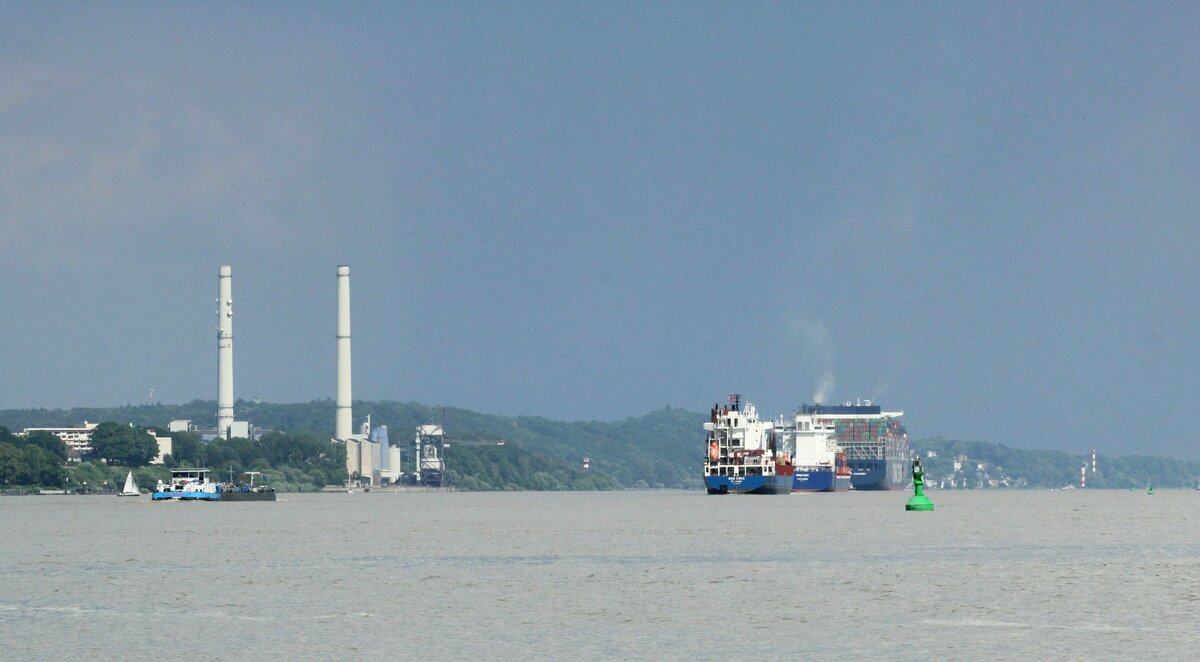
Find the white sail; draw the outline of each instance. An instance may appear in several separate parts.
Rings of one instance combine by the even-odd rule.
[[[127,475],[124,487],[119,496],[134,496],[141,495],[132,476],[132,470]]]

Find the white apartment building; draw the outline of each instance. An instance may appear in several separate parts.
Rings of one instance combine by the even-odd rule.
[[[78,461],[92,451],[91,440],[92,432],[99,424],[84,421],[83,427],[72,428],[60,427],[43,427],[25,428],[21,433],[24,437],[33,432],[42,431],[50,432],[61,439],[68,446],[68,458],[72,461]],[[172,453],[172,439],[168,437],[161,437],[154,433],[150,433],[157,443],[158,451],[151,464],[162,464],[165,455]]]
[[[97,427],[98,423],[91,423],[85,420],[82,427],[43,427],[25,428],[22,432],[23,436],[39,431],[47,431],[59,437],[68,447],[69,459],[77,461],[92,450],[91,443],[92,431]]]

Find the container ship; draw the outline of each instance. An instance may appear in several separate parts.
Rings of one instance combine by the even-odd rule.
[[[905,488],[909,480],[908,467],[909,446],[907,432],[898,419],[903,415],[903,411],[886,411],[869,401],[836,405],[802,405],[798,416],[811,416],[815,423],[833,427],[836,444],[845,454],[851,477],[851,485],[853,490],[897,490]]]
[[[851,473],[845,452],[837,443],[835,425],[827,421],[822,421],[812,413],[799,411],[789,423],[781,419],[776,427],[783,434],[785,447],[793,451],[794,477],[791,490],[795,492],[832,492],[849,490],[851,483]]]
[[[707,452],[704,468],[704,481],[708,494],[790,494],[794,479],[794,469],[790,457],[782,448],[773,423],[759,420],[755,405],[748,402],[743,403],[741,396],[736,394],[729,397],[729,405],[712,407],[710,421],[705,423]]]

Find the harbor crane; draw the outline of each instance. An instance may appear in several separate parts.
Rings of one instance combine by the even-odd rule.
[[[443,423],[417,426],[414,442],[414,454],[415,462],[413,479],[416,484],[431,487],[445,487],[448,483],[446,460],[446,449],[452,446],[504,446],[506,441],[499,439],[456,439],[445,436],[444,413],[443,409]]]

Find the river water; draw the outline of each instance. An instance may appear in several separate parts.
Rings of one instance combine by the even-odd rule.
[[[1193,659],[1200,656],[1200,491],[931,491],[935,513],[905,513],[906,493],[711,497],[697,492],[284,494],[277,503],[162,503],[94,495],[0,498],[0,658],[27,660],[106,658],[443,659],[751,658],[760,656],[926,659]]]

